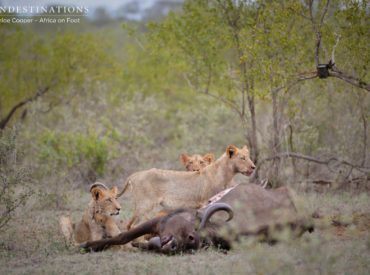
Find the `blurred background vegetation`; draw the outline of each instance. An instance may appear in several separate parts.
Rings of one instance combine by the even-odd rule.
[[[65,190],[83,189],[96,180],[119,185],[132,172],[153,167],[182,170],[178,157],[182,153],[201,153],[212,152],[220,156],[228,144],[249,145],[252,157],[258,166],[258,174],[250,180],[257,183],[266,182],[273,186],[288,184],[298,188],[302,187],[369,188],[370,146],[369,122],[370,118],[369,71],[369,7],[366,1],[335,0],[329,1],[261,1],[202,0],[198,1],[157,1],[143,11],[140,2],[129,2],[113,12],[103,7],[96,8],[90,16],[81,18],[81,24],[0,24],[0,122],[2,146],[22,154],[17,159],[18,169],[26,169],[34,192],[45,198],[40,204],[62,209],[66,202]],[[329,78],[319,79],[316,68],[319,63],[330,64],[334,62]],[[10,173],[2,170],[2,178],[12,177]]]
[[[343,0],[284,0],[278,1],[200,0],[194,1],[168,0],[148,1],[126,1],[124,5],[109,6],[113,1],[106,1],[107,6],[92,8],[79,24],[0,24],[0,269],[4,274],[13,273],[95,273],[162,273],[169,265],[178,267],[178,273],[211,274],[221,273],[256,274],[369,273],[370,223],[370,138],[369,1]],[[97,180],[120,187],[126,177],[135,171],[153,168],[184,170],[178,155],[213,152],[219,158],[228,144],[247,145],[258,168],[255,176],[248,178],[241,176],[236,180],[273,187],[289,185],[305,198],[309,211],[334,226],[318,229],[309,236],[274,246],[247,241],[246,245],[226,255],[208,250],[192,255],[169,257],[139,253],[113,251],[91,255],[79,255],[65,243],[58,229],[58,216],[69,214],[77,222],[90,199],[89,185]],[[121,199],[123,208],[120,219],[131,217],[129,200]],[[319,77],[318,64],[323,64],[324,74]],[[9,0],[0,0],[0,4],[9,4]]]

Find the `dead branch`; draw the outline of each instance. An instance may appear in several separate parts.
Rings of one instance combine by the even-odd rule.
[[[331,63],[334,64],[335,64],[335,52],[336,48],[339,43],[341,36],[336,34],[336,41],[333,47],[331,57]]]
[[[211,79],[211,75],[209,74],[206,87],[204,90],[197,87],[192,83],[186,74],[183,74],[184,78],[187,82],[189,87],[194,90],[201,94],[206,95],[223,103],[227,106],[233,110],[238,114],[240,118],[243,118],[243,115],[239,108],[235,102],[231,100],[229,100],[221,96],[219,96],[209,92],[209,87],[211,82],[210,77]]]
[[[356,165],[347,161],[343,160],[340,160],[340,159],[336,157],[332,157],[328,159],[324,160],[298,153],[290,152],[283,152],[270,157],[264,159],[260,161],[260,162],[256,169],[256,173],[259,173],[258,172],[264,164],[270,161],[281,158],[290,158],[301,159],[307,161],[316,163],[322,165],[326,165],[331,170],[330,166],[333,164],[336,166],[344,165],[349,167],[350,169],[350,173],[354,170],[361,171],[359,172],[366,173],[370,173],[370,167],[360,166],[362,165]]]
[[[314,79],[318,77],[318,75],[316,71],[312,72],[298,74],[293,81],[290,82],[285,85],[278,87],[274,88],[273,91],[274,92],[278,93],[283,90],[285,89],[287,91],[294,87],[296,85],[303,81]]]
[[[323,24],[325,16],[326,16],[330,2],[330,0],[327,0],[323,11],[318,24],[316,22],[314,18],[313,11],[313,6],[314,0],[310,0],[309,3],[309,17],[312,24],[312,27],[316,37],[315,48],[315,61],[316,67],[320,64],[319,60],[319,56],[321,43],[322,34],[321,33],[321,28]]]
[[[338,69],[335,64],[335,51],[338,44],[340,40],[340,35],[336,35],[336,41],[334,45],[332,50],[331,59],[328,64],[329,76],[330,77],[335,77],[339,79],[343,80],[357,87],[370,91],[370,84],[369,84],[362,80]]]
[[[319,30],[320,30],[323,24],[324,19],[327,13],[330,2],[330,0],[327,0],[326,3],[325,7],[324,8],[323,12],[320,19]]]
[[[47,87],[42,88],[37,91],[35,95],[33,95],[33,96],[21,101],[14,106],[13,107],[9,112],[0,122],[0,130],[3,130],[9,122],[10,120],[17,110],[28,103],[29,103],[36,100],[40,97],[47,93],[49,90],[49,86],[45,86]]]
[[[367,90],[369,93],[370,91],[370,84],[358,78],[348,74],[340,70],[335,66],[329,70],[329,77],[334,77],[342,80],[350,84],[359,88]]]

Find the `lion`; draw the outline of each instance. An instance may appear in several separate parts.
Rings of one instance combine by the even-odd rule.
[[[181,154],[180,156],[180,160],[185,167],[187,171],[199,171],[202,169],[215,161],[215,157],[213,153],[208,153],[203,156],[199,154],[195,154],[191,156],[189,156],[186,154]],[[229,187],[234,187],[239,184],[233,179],[230,184]]]
[[[153,169],[137,172],[129,176],[125,182],[123,188],[118,197],[125,193],[128,189],[132,192],[131,196],[134,206],[134,213],[127,225],[127,229],[138,223],[141,219],[148,220],[156,215],[156,213],[160,213],[164,206],[171,209],[182,208],[198,208],[204,205],[208,199],[221,191],[230,187],[235,183],[232,180],[235,175],[239,173],[250,177],[256,167],[250,158],[247,145],[240,149],[233,145],[229,145],[226,149],[226,152],[217,160],[199,171],[191,172]]]
[[[185,167],[187,171],[199,171],[208,165],[214,162],[215,158],[213,154],[209,153],[202,156],[198,154],[193,154],[195,155],[190,156],[184,153],[180,155],[180,160],[181,162]]]
[[[110,189],[103,184],[97,182],[90,187],[90,191],[92,198],[80,222],[76,225],[72,223],[70,218],[64,216],[60,217],[59,222],[61,230],[67,241],[77,245],[84,242],[89,241],[98,240],[104,238],[109,238],[119,234],[121,231],[116,221],[113,216],[118,215],[121,207],[116,199],[118,191],[116,186]]]

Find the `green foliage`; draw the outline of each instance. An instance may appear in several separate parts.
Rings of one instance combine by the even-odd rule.
[[[123,251],[113,251],[87,257],[67,248],[57,227],[58,216],[71,212],[73,222],[78,220],[91,197],[84,185],[98,179],[109,185],[121,186],[123,180],[136,171],[153,168],[184,170],[179,161],[180,153],[214,153],[218,158],[230,142],[242,147],[250,131],[250,114],[246,111],[242,120],[237,112],[221,101],[207,96],[207,92],[234,103],[238,111],[254,96],[258,136],[262,159],[272,155],[272,89],[285,85],[302,73],[315,71],[315,35],[309,18],[308,1],[265,1],[201,0],[185,2],[181,13],[171,13],[162,20],[145,25],[141,22],[126,22],[123,31],[121,21],[110,22],[98,28],[85,19],[83,26],[63,26],[57,33],[51,25],[29,27],[0,24],[0,118],[4,117],[15,104],[34,95],[40,89],[50,85],[50,92],[27,106],[27,116],[22,118],[19,135],[7,130],[0,138],[0,182],[12,187],[0,194],[0,225],[12,218],[7,213],[27,198],[30,182],[39,194],[30,198],[27,209],[16,211],[17,219],[11,220],[12,227],[0,232],[0,268],[3,273],[45,273],[66,272],[66,261],[76,273],[112,272],[126,270],[132,273],[163,273],[163,266],[177,266],[178,273],[313,273],[324,270],[334,273],[366,272],[368,268],[368,245],[361,230],[343,239],[319,230],[291,243],[281,243],[274,246],[249,242],[224,256],[217,251],[201,251],[195,255],[168,257]],[[302,82],[288,90],[277,93],[277,118],[282,151],[290,151],[290,139],[295,151],[320,158],[334,156],[361,165],[370,166],[369,144],[370,96],[343,82],[329,78]],[[327,62],[339,36],[335,55],[337,67],[369,81],[368,22],[367,1],[331,0],[322,28],[320,61]],[[327,216],[338,215],[338,206],[344,214],[369,212],[368,194],[335,192],[335,194],[304,193],[313,213],[319,206]],[[297,170],[293,178],[291,159],[280,162],[279,172],[285,176],[284,184],[309,182],[306,175],[336,181],[334,175],[302,160],[295,160]],[[318,23],[326,1],[314,0],[313,16]],[[130,216],[130,202],[122,199],[124,220]],[[360,173],[351,186],[359,183],[366,188],[366,178]],[[273,181],[262,168],[260,177]],[[128,257],[131,261],[121,262],[122,257]],[[184,257],[196,264],[190,266]],[[235,180],[248,181],[245,176]]]
[[[183,78],[183,74],[187,75],[197,88],[201,88],[209,83],[218,85],[212,85],[212,90],[215,89],[219,92],[221,92],[230,86],[230,82],[225,72],[228,64],[227,59],[230,42],[227,32],[212,8],[208,8],[206,1],[187,1],[184,5],[183,10],[183,14],[171,14],[162,22],[148,25],[151,31],[149,35],[149,40],[154,50],[154,54],[160,54],[164,49],[171,53],[172,57],[169,61],[170,66],[174,66],[174,64],[183,64],[178,72]]]
[[[232,109],[241,119],[242,125],[241,129],[247,129],[247,141],[251,132],[255,132],[260,141],[261,151],[270,155],[282,150],[288,150],[286,125],[290,124],[294,129],[295,150],[309,154],[345,152],[350,148],[344,149],[343,144],[351,140],[347,145],[353,144],[354,135],[347,129],[346,134],[341,135],[339,144],[331,142],[334,138],[333,131],[343,132],[330,126],[331,118],[339,109],[330,98],[337,96],[334,91],[350,92],[356,89],[332,78],[323,81],[316,80],[297,82],[300,77],[315,74],[316,28],[321,27],[320,63],[328,62],[334,51],[336,64],[342,69],[369,82],[369,72],[367,68],[370,59],[367,48],[369,37],[365,2],[351,1],[331,1],[321,26],[321,19],[325,9],[326,1],[313,1],[312,12],[312,22],[308,4],[304,2],[290,1],[220,1],[213,1],[185,1],[182,13],[171,13],[163,21],[149,24],[148,42],[152,53],[160,57],[165,53],[174,57],[168,60],[168,65],[186,80],[189,90],[209,95]],[[356,136],[366,136],[362,139],[363,149],[369,143],[365,130],[357,124]],[[275,103],[273,108],[267,106],[267,113],[272,117],[266,122],[264,105],[266,101]],[[252,109],[256,110],[257,124],[257,128],[251,128]],[[362,106],[360,113],[356,112],[358,117],[366,117],[370,109]],[[356,104],[356,94],[350,95],[352,106]],[[358,90],[361,98],[368,102],[368,97]],[[350,121],[342,116],[335,119]],[[342,108],[349,102],[341,102]],[[339,120],[337,125],[344,125]],[[260,130],[266,126],[267,131]],[[331,109],[326,108],[330,103]]]
[[[1,106],[0,111],[0,119],[6,116],[11,109],[19,102],[33,97],[40,91],[47,87],[50,91],[45,95],[45,100],[53,106],[62,100],[86,89],[91,89],[99,80],[108,79],[110,75],[117,70],[113,57],[106,54],[109,46],[105,42],[105,46],[98,35],[71,33],[59,33],[54,36],[41,36],[34,33],[24,31],[21,29],[9,29],[1,28],[0,31],[1,40],[5,42],[0,44],[0,58],[1,62],[0,73],[2,77],[0,83],[0,88],[1,92],[0,97]]]
[[[370,39],[370,34],[368,30],[369,23],[368,4],[366,1],[355,1],[345,0],[340,2],[339,0],[338,7],[335,11],[335,17],[333,17],[333,22],[330,24],[331,30],[339,39],[339,43],[337,47],[336,57],[336,61],[347,70],[352,70],[356,72],[360,78],[369,81],[370,79],[369,67],[370,55],[368,48],[368,42]]]
[[[78,133],[61,133],[46,131],[41,136],[39,142],[40,146],[39,157],[42,162],[56,162],[58,167],[64,167],[68,169],[76,168],[81,166],[87,169],[86,174],[93,178],[100,177],[104,175],[109,157],[109,150],[106,137],[100,137],[96,132],[90,132],[86,134]]]
[[[195,84],[200,87],[210,85],[210,90],[230,99],[241,100],[239,91],[243,85],[248,85],[252,92],[263,97],[269,89],[282,85],[295,73],[298,67],[307,62],[307,56],[302,61],[302,56],[305,52],[299,43],[304,43],[307,38],[304,32],[302,35],[302,24],[294,13],[289,13],[290,7],[297,4],[288,2],[284,5],[276,2],[267,4],[264,0],[253,3],[240,2],[234,5],[232,1],[186,1],[183,10],[183,14],[171,14],[162,22],[150,25],[150,41],[157,52],[164,48],[173,55],[172,63],[186,62],[183,70]],[[246,70],[243,69],[245,63]],[[266,81],[270,84],[266,86]]]
[[[6,131],[0,131],[0,229],[7,225],[7,224],[12,218],[17,208],[25,205],[26,202],[33,192],[30,186],[32,180],[30,177],[30,173],[29,169],[21,164],[22,158],[22,151],[19,150],[17,143],[17,133],[16,129],[10,129]]]

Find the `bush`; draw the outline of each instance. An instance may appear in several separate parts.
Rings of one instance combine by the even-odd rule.
[[[97,133],[91,132],[87,134],[77,133],[59,133],[51,131],[45,131],[40,138],[40,146],[39,157],[41,161],[48,162],[56,162],[56,166],[60,168],[64,167],[68,169],[76,169],[83,178],[89,182],[95,181],[97,177],[101,177],[104,175],[109,157],[107,142],[106,137],[99,137]]]
[[[15,128],[10,130],[5,130],[0,132],[0,206],[0,228],[4,227],[11,219],[16,209],[20,206],[25,204],[28,198],[32,195],[33,191],[30,185],[31,181],[29,169],[21,165],[22,152],[17,147],[16,138],[17,140],[17,132]]]

